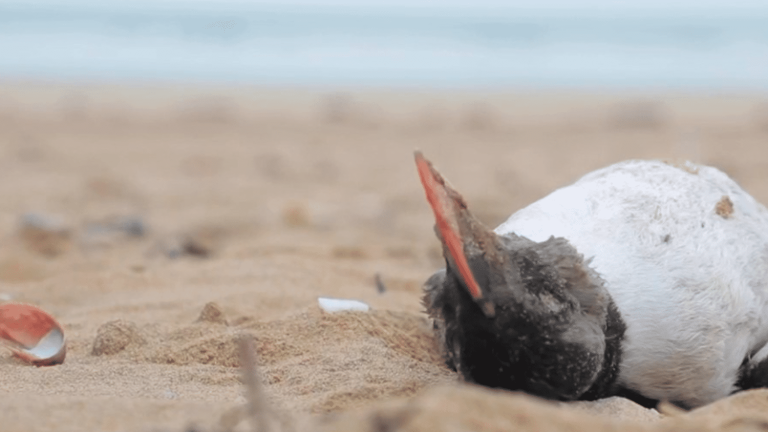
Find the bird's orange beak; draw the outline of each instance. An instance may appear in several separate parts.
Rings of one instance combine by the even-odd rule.
[[[445,248],[452,259],[465,284],[470,295],[483,309],[485,315],[490,317],[495,314],[493,303],[485,299],[482,291],[472,271],[464,250],[467,243],[476,240],[476,233],[480,232],[485,236],[493,234],[479,223],[469,212],[462,196],[450,186],[428,160],[418,150],[415,154],[415,159],[419,175],[429,203],[434,213],[437,228]]]

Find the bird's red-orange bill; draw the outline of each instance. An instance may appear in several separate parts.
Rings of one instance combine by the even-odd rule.
[[[449,188],[442,177],[432,165],[418,150],[415,154],[415,159],[419,175],[429,203],[433,211],[438,229],[448,250],[456,265],[467,287],[470,294],[476,301],[484,298],[472,272],[464,252],[458,220],[458,204],[449,192]],[[458,192],[453,194],[458,198]]]

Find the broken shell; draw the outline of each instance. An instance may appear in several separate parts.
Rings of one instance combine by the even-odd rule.
[[[334,298],[318,297],[318,303],[321,309],[326,312],[331,313],[346,311],[368,312],[370,308],[368,304],[360,301],[347,299],[336,299]]]
[[[62,327],[50,314],[35,306],[17,303],[0,304],[0,343],[10,349],[18,358],[37,366],[55,365],[63,363],[66,355],[66,341]]]

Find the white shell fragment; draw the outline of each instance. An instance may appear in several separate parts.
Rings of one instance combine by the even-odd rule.
[[[33,360],[31,362],[35,363],[46,364],[59,356],[61,356],[65,349],[65,340],[64,335],[60,328],[53,327],[49,332],[45,334],[35,346],[25,350]]]
[[[318,303],[321,309],[326,312],[331,313],[346,311],[351,311],[368,312],[370,309],[369,305],[361,301],[346,299],[338,299],[323,297],[318,297]]]

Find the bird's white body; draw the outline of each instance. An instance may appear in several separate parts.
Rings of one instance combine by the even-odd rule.
[[[746,359],[754,363],[768,356],[768,211],[722,172],[714,168],[690,164],[676,166],[656,161],[627,161],[596,171],[517,212],[495,230],[497,234],[515,233],[540,243],[552,236],[566,238],[602,277],[627,326],[618,383],[651,398],[678,401],[690,406],[698,406],[728,395],[734,391],[740,367]]]

